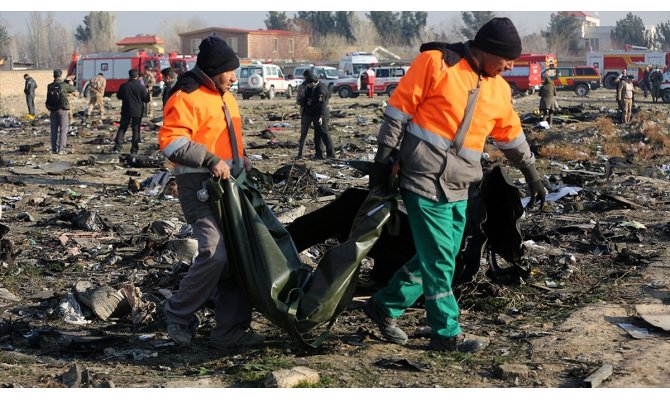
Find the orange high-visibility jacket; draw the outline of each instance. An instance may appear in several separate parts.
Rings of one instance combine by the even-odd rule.
[[[419,54],[394,92],[385,111],[385,122],[378,133],[378,144],[392,148],[400,145],[400,186],[426,197],[438,200],[442,191],[450,202],[467,199],[467,190],[470,184],[481,179],[482,174],[480,160],[486,139],[489,135],[515,166],[522,167],[533,163],[534,159],[526,141],[519,118],[512,106],[510,87],[502,77],[485,77],[476,72],[465,55],[450,66],[443,60],[442,50],[428,50]],[[455,140],[461,129],[462,144],[457,150]],[[471,102],[470,112],[466,116],[466,106]]]
[[[230,92],[226,92],[223,96],[214,88],[203,85],[196,90],[189,93],[180,89],[170,95],[164,109],[164,121],[159,133],[159,143],[161,151],[172,161],[179,164],[175,169],[175,174],[180,174],[194,172],[210,172],[205,163],[209,153],[213,154],[218,159],[226,160],[230,165],[233,157],[229,126],[224,111],[224,100],[229,112],[237,141],[238,155],[243,157],[242,121],[236,99]]]

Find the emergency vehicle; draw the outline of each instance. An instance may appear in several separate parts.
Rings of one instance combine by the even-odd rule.
[[[361,71],[366,70],[368,66],[375,66],[380,63],[374,54],[369,52],[354,52],[350,53],[347,53],[339,60],[338,71],[342,76],[352,76],[357,77]]]
[[[382,67],[378,66],[373,68],[375,75],[374,92],[378,95],[384,94],[391,96],[395,90],[401,78],[405,75],[410,66],[386,66]],[[332,91],[337,93],[342,98],[357,97],[361,94],[367,94],[367,90],[362,90],[360,82],[360,72],[358,77],[347,77],[338,79],[334,85]]]
[[[197,60],[197,56],[189,55],[180,55],[175,52],[168,53],[168,56],[170,65],[177,74],[180,75],[194,68],[196,64]]]
[[[598,68],[603,78],[603,86],[609,89],[616,89],[616,79],[622,72],[625,67],[627,70],[627,75],[633,75],[633,82],[636,83],[642,79],[644,67],[648,65],[664,67],[669,64],[670,57],[670,53],[656,51],[628,49],[630,50],[600,51],[587,52],[587,65]]]
[[[514,66],[527,66],[532,63],[537,63],[541,65],[541,70],[549,68],[553,68],[558,66],[557,58],[555,54],[545,54],[523,53],[514,62]]]
[[[128,74],[130,69],[137,69],[141,77],[148,69],[153,73],[156,81],[151,94],[155,96],[161,93],[164,83],[160,71],[170,66],[168,57],[143,51],[132,51],[128,52],[115,52],[81,55],[74,53],[68,69],[68,75],[74,75],[77,89],[83,96],[88,96],[89,84],[90,80],[101,72],[107,81],[104,95],[109,96],[117,92],[122,84],[128,80]]]
[[[533,62],[519,65],[515,62],[514,67],[510,70],[502,72],[501,75],[509,84],[513,96],[517,96],[522,93],[532,94],[539,89],[542,83],[541,70],[540,64]]]

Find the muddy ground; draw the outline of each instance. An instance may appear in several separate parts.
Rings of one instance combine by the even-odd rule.
[[[270,372],[299,365],[318,371],[320,379],[310,387],[351,388],[453,388],[518,387],[541,388],[584,387],[586,378],[601,367],[612,366],[601,387],[670,387],[670,334],[642,319],[636,304],[669,305],[670,279],[667,246],[670,235],[669,197],[670,147],[668,106],[641,99],[632,123],[621,125],[612,111],[614,92],[599,88],[584,99],[563,91],[558,96],[563,110],[550,130],[535,128],[538,96],[515,98],[515,107],[526,123],[523,127],[538,157],[538,168],[554,193],[564,186],[578,186],[582,191],[527,212],[521,221],[529,277],[508,284],[487,278],[485,261],[474,283],[460,290],[463,330],[491,341],[486,351],[473,355],[443,353],[426,350],[428,339],[420,335],[425,316],[419,303],[400,320],[400,326],[412,335],[407,346],[384,343],[360,307],[376,285],[361,278],[356,297],[334,326],[332,335],[318,350],[311,350],[255,312],[253,327],[269,338],[265,347],[230,353],[209,349],[206,339],[213,322],[211,311],[205,308],[192,349],[178,349],[167,337],[161,311],[165,296],[175,289],[190,261],[164,248],[165,241],[178,237],[184,221],[172,187],[150,187],[147,182],[165,169],[155,138],[159,125],[145,118],[139,162],[110,154],[121,104],[113,98],[107,104],[109,118],[98,124],[76,116],[68,140],[73,154],[51,155],[48,122],[44,114],[32,121],[21,120],[22,111],[3,117],[0,132],[2,224],[9,229],[3,236],[0,272],[0,385],[17,388],[82,386],[135,388],[158,387],[261,387]],[[348,187],[366,187],[367,177],[345,164],[345,160],[369,160],[374,156],[376,134],[386,97],[348,99],[332,98],[332,134],[339,160],[315,160],[308,141],[307,158],[299,163],[321,177],[274,184],[262,192],[277,214],[304,205],[307,212],[321,207]],[[278,98],[274,100],[239,100],[245,120],[244,133],[249,155],[260,172],[271,174],[292,161],[300,128],[293,99]],[[104,320],[82,305],[82,314],[69,314],[74,323],[67,323],[62,310],[78,281],[86,281],[95,287],[136,290],[144,311],[134,322],[130,313]],[[23,96],[2,94],[3,110],[24,110]],[[646,329],[644,338],[636,339],[618,324]],[[499,151],[487,144],[488,160],[504,162]],[[506,168],[525,194],[519,171]],[[74,99],[78,111],[84,109],[85,99]],[[169,230],[156,234],[157,225]],[[307,252],[318,257],[318,248]]]

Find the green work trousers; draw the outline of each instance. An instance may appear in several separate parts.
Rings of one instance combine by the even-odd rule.
[[[409,191],[402,189],[402,195],[407,211],[411,230],[416,249],[416,255],[396,272],[387,285],[373,296],[375,304],[389,317],[398,318],[424,293],[428,323],[433,337],[441,338],[452,337],[462,332],[458,322],[459,308],[451,287],[455,269],[455,260],[460,248],[466,221],[467,201],[447,202],[446,200],[434,201]]]

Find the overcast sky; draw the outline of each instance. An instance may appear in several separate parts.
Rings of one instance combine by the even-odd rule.
[[[138,4],[149,4],[145,2],[132,2],[128,0],[118,0],[111,4],[105,3],[106,11],[113,11],[117,17],[117,37],[134,36],[140,33],[150,34],[160,31],[160,23],[178,16],[185,20],[196,15],[210,26],[249,29],[265,29],[263,21],[267,16],[268,11],[242,11],[250,6],[242,7],[233,1],[220,2],[201,0],[193,0],[174,2],[150,2],[157,9],[178,10],[188,3],[190,11],[138,11],[130,11]],[[89,13],[92,1],[72,0],[65,2],[46,3],[38,0],[24,0],[0,6],[0,19],[8,28],[10,34],[21,34],[26,32],[26,24],[29,11],[55,11],[57,20],[65,26],[73,30],[82,23],[84,16]],[[470,10],[496,10],[497,15],[511,17],[521,34],[531,34],[545,28],[549,22],[551,14],[557,10],[542,11],[540,6],[529,1],[509,0],[504,2],[477,1],[467,3],[474,7]],[[405,9],[397,1],[375,2],[386,6],[377,10],[394,11],[406,10],[408,3],[414,7],[413,11],[428,11],[428,26],[440,26],[445,23],[460,23],[460,11],[442,11],[456,6],[440,4],[433,0],[415,0],[409,3],[404,2]],[[586,11],[598,15],[603,26],[615,25],[616,21],[624,18],[628,11],[613,11],[630,8],[631,2],[592,0],[588,2],[568,0],[563,0],[560,4],[543,1],[543,7],[549,4],[575,10],[587,5],[600,11]],[[649,4],[636,8],[648,11],[629,11],[641,17],[646,25],[653,25],[670,20],[670,11],[653,11],[649,8],[658,10],[664,7]],[[325,1],[330,6],[337,6],[339,10],[360,11],[362,15],[367,9],[360,8],[366,2],[350,0]],[[282,2],[298,9],[303,3],[306,9],[314,9],[315,1],[294,0]],[[252,3],[243,2],[261,10],[276,9],[276,2],[270,8],[268,0],[257,0]],[[290,18],[297,12],[290,10],[277,10],[285,11]],[[525,10],[530,8],[538,11],[508,11],[511,10]],[[670,2],[666,2],[666,9],[670,9]],[[222,11],[221,7],[231,10],[236,11]]]

